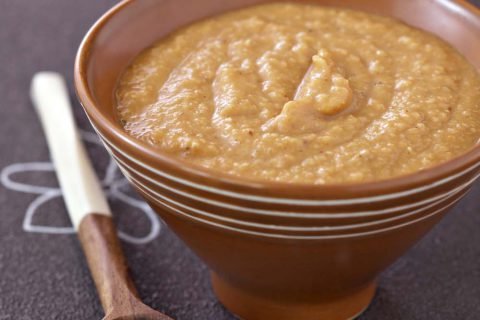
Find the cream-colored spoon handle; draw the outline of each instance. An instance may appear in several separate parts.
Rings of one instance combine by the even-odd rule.
[[[76,230],[85,216],[92,213],[107,215],[111,215],[102,187],[95,173],[79,135],[74,119],[64,78],[59,74],[51,72],[40,72],[35,75],[32,81],[31,92],[31,97],[40,119],[47,139],[52,160],[54,164],[65,202],[72,222]]]

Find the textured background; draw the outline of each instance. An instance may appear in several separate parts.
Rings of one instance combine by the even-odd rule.
[[[116,2],[111,0],[0,0],[0,120],[0,169],[3,169],[0,192],[0,320],[87,319],[101,319],[102,312],[76,237],[71,234],[55,234],[70,226],[61,199],[55,196],[56,180],[48,165],[48,152],[41,129],[28,97],[30,77],[38,70],[54,70],[64,74],[69,82],[73,101],[72,68],[75,52],[84,33],[99,15]],[[480,319],[480,200],[480,184],[477,183],[470,194],[424,239],[381,276],[379,289],[373,304],[360,319],[418,320],[445,319]],[[215,299],[210,289],[207,269],[162,223],[159,235],[147,243],[139,244],[124,241],[124,247],[140,294],[146,303],[180,320],[235,319]],[[141,237],[149,233],[156,222],[148,219],[148,212],[139,202],[125,197],[132,194],[122,186],[123,194],[112,194],[111,198],[120,229],[132,236]],[[90,143],[89,148],[100,175],[104,174],[109,159],[102,148]],[[84,130],[91,131],[79,106],[75,101],[77,121]],[[116,175],[115,184],[122,184],[121,177]],[[125,205],[126,200],[135,207]]]

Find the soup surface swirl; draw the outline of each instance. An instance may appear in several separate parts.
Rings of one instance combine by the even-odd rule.
[[[208,168],[250,179],[315,184],[360,182],[382,180],[418,171],[446,161],[469,150],[480,139],[480,78],[476,70],[452,47],[435,36],[392,19],[359,12],[307,5],[286,3],[262,5],[232,12],[195,23],[173,33],[139,55],[120,79],[116,94],[118,114],[127,132],[167,153]]]

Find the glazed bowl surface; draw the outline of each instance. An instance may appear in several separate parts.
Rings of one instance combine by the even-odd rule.
[[[375,278],[438,222],[448,209],[463,197],[480,173],[480,147],[476,146],[467,153],[444,164],[406,176],[373,183],[336,185],[311,185],[253,181],[205,169],[167,155],[135,139],[124,132],[115,114],[114,92],[118,78],[136,55],[156,41],[181,26],[215,14],[247,6],[272,1],[260,0],[135,0],[121,1],[92,27],[80,47],[75,67],[75,83],[78,96],[92,124],[108,150],[131,183],[164,220],[211,268],[214,288],[221,301],[231,310],[245,319],[345,319],[355,316],[367,307],[373,295]],[[480,15],[475,8],[463,1],[350,0],[339,2],[331,0],[300,1],[301,2],[339,6],[398,18],[410,24],[434,33],[448,41],[463,53],[474,66],[480,69]]]

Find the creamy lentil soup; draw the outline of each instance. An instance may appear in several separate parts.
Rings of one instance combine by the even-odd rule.
[[[119,81],[117,92],[118,114],[127,132],[167,153],[199,165],[235,175],[260,180],[322,184],[372,181],[385,179],[414,172],[446,161],[465,152],[475,144],[480,136],[480,78],[476,70],[452,47],[433,35],[406,25],[393,19],[359,12],[308,5],[279,3],[257,6],[211,18],[186,27],[155,44],[137,57]]]

